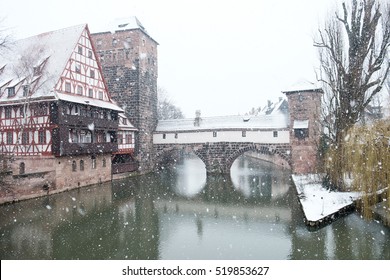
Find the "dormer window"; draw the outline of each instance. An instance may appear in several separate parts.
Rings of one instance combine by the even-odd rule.
[[[30,86],[29,88],[29,85],[24,85],[23,88],[23,97],[29,96],[28,95]]]
[[[15,91],[15,87],[9,87],[7,88],[8,96],[9,97],[14,97],[16,93]]]

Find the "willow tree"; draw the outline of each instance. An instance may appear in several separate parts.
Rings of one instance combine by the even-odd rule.
[[[389,73],[390,65],[388,60],[390,39],[390,11],[389,4],[375,0],[352,0],[350,4],[343,3],[340,11],[327,20],[323,28],[319,30],[318,37],[314,44],[319,50],[320,67],[319,80],[323,82],[325,93],[324,97],[325,111],[324,125],[326,129],[332,155],[327,157],[331,159],[327,172],[330,185],[344,188],[343,171],[343,166],[346,160],[344,154],[344,143],[345,133],[364,117],[364,110],[382,89]]]
[[[382,120],[366,126],[356,126],[349,130],[345,140],[345,156],[349,159],[346,163],[345,169],[351,174],[352,181],[351,188],[362,193],[362,198],[360,205],[366,218],[370,218],[372,214],[371,207],[376,204],[379,195],[387,199],[387,207],[390,207],[390,124],[389,120]]]

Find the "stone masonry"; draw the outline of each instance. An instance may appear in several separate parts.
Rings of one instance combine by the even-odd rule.
[[[290,147],[288,144],[256,144],[248,142],[239,143],[231,142],[218,142],[214,143],[194,144],[159,144],[155,145],[156,151],[156,160],[161,159],[165,153],[169,153],[176,150],[191,150],[205,163],[207,174],[217,173],[228,174],[233,163],[236,158],[246,152],[251,151],[255,151],[262,154],[267,155],[272,162],[277,162],[284,161],[288,166],[290,163],[290,157],[289,153]]]
[[[96,49],[100,57],[104,76],[110,93],[112,97],[125,111],[125,113],[131,122],[138,130],[135,136],[135,154],[136,158],[139,163],[139,172],[145,173],[153,170],[154,165],[153,142],[153,133],[157,124],[157,49],[158,43],[151,37],[137,20],[138,28],[122,29],[118,25],[118,30],[113,33],[104,30],[100,33],[91,34]]]
[[[292,172],[296,174],[303,174],[312,173],[316,171],[318,160],[317,161],[318,154],[317,152],[321,129],[320,119],[321,109],[321,98],[323,91],[319,88],[315,89],[296,91],[290,91],[284,92],[288,99],[290,119],[290,136]],[[304,122],[308,121],[308,128],[300,128],[296,126],[298,122]],[[303,136],[299,136],[300,129],[304,134]]]

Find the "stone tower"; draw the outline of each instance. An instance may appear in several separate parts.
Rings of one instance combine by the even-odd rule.
[[[317,166],[317,153],[321,132],[320,115],[321,117],[321,98],[323,92],[321,88],[316,87],[312,84],[299,85],[299,86],[283,92],[288,98],[290,121],[290,138],[291,152],[292,172],[295,174],[302,174],[315,173]]]
[[[136,17],[132,17],[117,21],[100,32],[92,34],[95,47],[99,55],[103,70],[104,77],[108,86],[109,91],[114,100],[124,109],[127,116],[131,122],[138,130],[135,136],[135,156],[139,164],[139,170],[142,174],[153,170],[154,161],[153,148],[153,133],[157,124],[157,79],[158,75],[157,60],[157,48],[158,44],[148,33]]]

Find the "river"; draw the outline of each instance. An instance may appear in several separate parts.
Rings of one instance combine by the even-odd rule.
[[[241,156],[233,164],[230,176],[206,176],[204,164],[194,156],[187,156],[171,167],[151,174],[79,189],[41,198],[0,206],[0,259],[178,259],[182,260],[217,259],[267,259],[271,260],[302,259],[390,259],[390,230],[377,221],[366,221],[356,212],[318,230],[310,230],[304,225],[303,215],[290,179],[289,171],[249,157]]]

